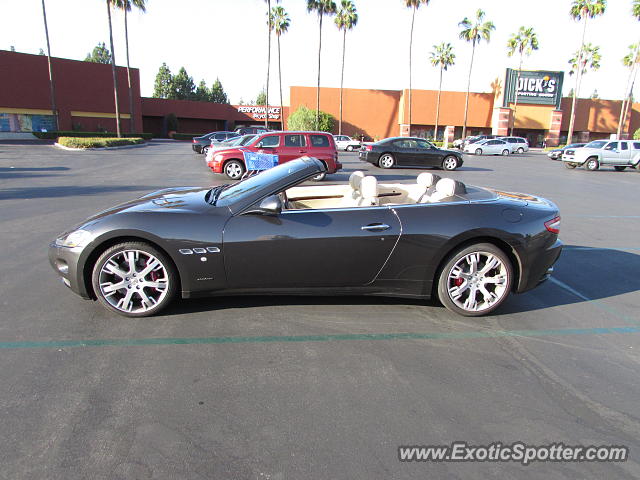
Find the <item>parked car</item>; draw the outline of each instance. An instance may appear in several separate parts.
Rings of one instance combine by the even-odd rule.
[[[464,150],[467,145],[489,139],[494,139],[498,137],[495,135],[478,135],[474,136],[469,136],[464,139],[458,141],[454,141],[454,147]]]
[[[572,143],[574,144],[567,145],[563,147],[554,149],[548,152],[547,156],[553,160],[560,160],[564,152],[569,149],[575,149],[580,148],[586,145],[585,143]]]
[[[375,295],[428,298],[434,293],[448,309],[463,316],[480,316],[496,310],[511,293],[528,292],[549,276],[561,250],[558,209],[552,202],[532,195],[509,193],[467,185],[449,178],[437,180],[433,193],[428,193],[437,176],[426,172],[419,175],[414,184],[379,183],[375,177],[354,171],[348,184],[301,186],[304,181],[327,172],[327,163],[313,158],[301,158],[275,167],[237,183],[210,188],[188,187],[161,190],[102,212],[56,238],[49,248],[50,264],[68,288],[86,299],[95,299],[112,312],[132,318],[157,314],[176,297],[223,296],[240,292],[244,294]]]
[[[323,132],[295,131],[287,131],[285,132],[270,132],[259,135],[250,145],[239,147],[234,147],[217,152],[207,164],[214,173],[225,173],[229,179],[240,179],[247,170],[245,159],[245,152],[262,153],[277,155],[278,163],[285,163],[304,156],[312,156],[325,163],[327,167],[327,172],[319,174],[315,180],[323,180],[327,173],[334,173],[343,167],[338,160],[338,155],[333,137],[330,133]]]
[[[205,155],[205,162],[210,161],[214,152],[230,148],[231,147],[242,146],[249,145],[256,137],[255,133],[249,135],[245,135],[234,137],[228,140],[219,143],[213,142],[210,145],[203,148],[203,152]]]
[[[506,136],[504,137],[496,137],[505,142],[509,145],[510,149],[510,153],[517,153],[521,154],[529,150],[529,144],[526,139],[521,137]]]
[[[640,169],[640,141],[627,140],[619,141],[598,140],[587,143],[584,147],[568,149],[564,152],[561,159],[567,168],[573,169],[579,166],[583,166],[587,169],[592,171],[597,170],[602,166],[612,166],[618,171],[622,171],[628,167],[635,167]]]
[[[361,148],[361,141],[355,140],[348,136],[344,135],[334,135],[334,139],[338,150],[348,151],[350,152]]]
[[[373,143],[363,145],[359,155],[359,159],[386,169],[397,167],[412,167],[417,168],[434,167],[452,171],[463,165],[462,155],[456,151],[440,149],[422,138],[410,137],[392,137]]]
[[[262,126],[250,126],[248,127],[238,127],[234,130],[238,135],[255,134],[259,134],[268,132],[270,130]]]
[[[211,132],[202,136],[198,137],[194,137],[192,140],[192,149],[197,153],[205,153],[204,148],[214,143],[219,143],[235,137],[240,136],[236,132],[221,131],[218,132]]]
[[[464,149],[464,153],[473,153],[476,155],[501,155],[508,156],[511,152],[510,144],[500,139],[491,139],[489,140],[483,140],[468,144]]]

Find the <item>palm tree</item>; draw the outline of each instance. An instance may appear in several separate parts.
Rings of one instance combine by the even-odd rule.
[[[52,114],[55,119],[55,127],[57,131],[59,129],[58,122],[56,103],[55,98],[55,89],[52,69],[50,44],[46,11],[45,4],[45,0],[42,0],[42,4],[43,18],[46,38],[47,48],[47,57],[49,73],[50,93],[51,106]]]
[[[281,68],[281,52],[280,39],[281,35],[287,32],[290,25],[290,19],[287,13],[282,7],[278,6],[272,8],[271,15],[271,26],[275,31],[277,39],[278,55],[279,90],[280,94],[280,117],[282,130],[285,130],[283,102]]]
[[[633,85],[635,84],[635,78],[637,74],[637,71],[640,65],[640,43],[629,46],[629,52],[622,60],[624,65],[630,69],[626,88],[621,107],[620,118],[617,131],[617,138],[620,139],[622,131],[628,112],[628,108],[631,102]]]
[[[269,112],[269,91],[270,69],[271,42],[271,33],[273,29],[272,25],[271,8],[271,0],[265,0],[268,8],[267,11],[268,23],[267,21],[268,29],[268,43],[267,66],[267,73],[265,93],[266,97],[266,103],[265,128],[268,128]],[[281,0],[275,0],[277,4]]]
[[[593,46],[590,42],[582,46],[580,50],[576,51],[570,59],[569,63],[571,66],[570,75],[576,75],[576,78],[580,78],[580,81],[576,83],[573,98],[577,98],[581,85],[583,75],[587,73],[588,69],[596,70],[600,68],[601,57],[598,46]],[[567,141],[567,145],[571,143],[572,133],[570,130]],[[572,105],[571,120],[573,123],[574,115],[574,111]],[[571,124],[570,129],[574,126]]]
[[[307,0],[307,12],[317,12],[319,23],[319,34],[318,57],[318,68],[317,91],[316,114],[316,129],[320,128],[319,127],[320,100],[321,59],[322,31],[323,16],[327,15],[331,15],[336,13],[336,3],[332,0]]]
[[[111,14],[111,4],[113,0],[106,0],[107,11],[108,15],[108,20],[110,40],[111,54],[111,60],[113,81],[114,91],[115,109],[116,123],[117,137],[120,138],[121,136],[121,130],[119,110],[118,97],[118,91],[116,69],[115,54],[114,49],[113,36]]]
[[[440,74],[439,87],[437,99],[435,124],[434,133],[434,141],[437,141],[437,137],[439,118],[440,101],[442,88],[443,71],[447,71],[448,67],[454,65],[455,61],[455,55],[453,52],[453,48],[451,44],[442,42],[441,44],[433,46],[434,50],[430,54],[430,61],[433,67],[440,67]]]
[[[537,36],[532,27],[527,28],[521,25],[517,33],[513,34],[512,35],[507,44],[509,58],[517,52],[519,55],[519,62],[514,99],[513,118],[513,123],[511,127],[510,135],[513,135],[515,125],[518,99],[518,87],[521,74],[524,55],[529,56],[533,50],[538,50],[539,46]]]
[[[339,134],[342,135],[343,100],[343,85],[345,61],[346,39],[346,32],[356,26],[358,20],[358,16],[355,5],[351,0],[342,0],[340,8],[335,19],[335,22],[339,30],[342,30],[343,34],[342,62],[341,73],[339,118]]]
[[[412,113],[412,50],[413,36],[415,16],[417,10],[420,6],[422,4],[428,5],[429,0],[403,0],[405,7],[412,9],[412,16],[410,33],[409,52],[409,90],[408,113],[409,135],[411,135]]]
[[[580,56],[584,51],[587,23],[588,19],[592,19],[604,13],[606,8],[606,0],[573,0],[569,14],[575,20],[583,22],[583,30],[580,48],[577,52]],[[576,98],[578,89],[577,85],[581,82],[582,69],[578,69],[576,76],[576,86],[574,89],[567,142],[569,145],[572,141],[575,118],[575,112]],[[581,63],[581,59],[577,57],[577,63]]]
[[[489,21],[484,22],[485,12],[478,8],[474,21],[466,17],[458,25],[463,28],[458,37],[472,44],[472,53],[469,70],[467,90],[466,95],[462,138],[465,138],[468,115],[468,108],[471,76],[476,45],[480,43],[483,39],[489,42],[491,33],[495,28],[493,22]]]
[[[142,13],[146,12],[146,0],[111,0],[114,7],[124,11],[125,40],[128,88],[129,97],[130,129],[131,133],[135,133],[134,114],[134,103],[130,69],[129,48],[128,25],[128,12],[130,12],[133,6],[140,10]]]

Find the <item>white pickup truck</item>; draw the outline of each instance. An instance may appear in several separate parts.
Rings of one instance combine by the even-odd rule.
[[[565,150],[562,156],[562,160],[567,168],[574,169],[579,166],[583,166],[587,169],[593,171],[597,170],[602,166],[613,166],[617,171],[621,171],[628,167],[634,167],[640,169],[640,140],[596,140],[587,144],[581,148]]]

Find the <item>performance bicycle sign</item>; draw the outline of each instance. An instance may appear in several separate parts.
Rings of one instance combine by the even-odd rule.
[[[507,68],[506,73],[504,107],[508,107],[510,103],[514,103],[516,90],[518,95],[517,100],[519,104],[552,105],[559,109],[562,96],[562,88],[564,72],[539,71],[521,71],[519,77],[517,70]]]
[[[253,119],[259,120],[261,119],[265,119],[267,112],[267,108],[263,106],[238,106],[236,110],[240,113],[243,113],[251,115]],[[268,111],[269,119],[279,120],[281,116],[280,107],[269,107]]]

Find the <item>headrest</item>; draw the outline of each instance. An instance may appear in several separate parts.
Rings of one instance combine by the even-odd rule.
[[[441,177],[432,173],[424,172],[425,173],[420,173],[417,178],[417,184],[425,187],[429,187],[437,183],[440,179]]]
[[[377,181],[376,177],[372,176],[365,176],[361,181],[360,187],[360,191],[362,195],[362,197],[367,198],[372,198],[377,197]]]
[[[355,190],[359,190],[360,188],[360,184],[362,180],[365,176],[363,172],[361,171],[355,171],[350,175],[349,179],[349,183],[352,189]]]
[[[456,182],[452,179],[446,178],[438,181],[436,185],[436,191],[441,194],[447,197],[455,195],[456,186]]]

